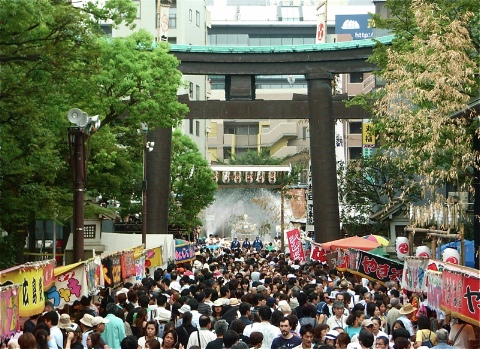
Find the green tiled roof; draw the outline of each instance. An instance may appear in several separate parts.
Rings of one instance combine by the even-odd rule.
[[[366,48],[373,47],[378,42],[389,45],[395,37],[392,35],[371,39],[357,40],[333,43],[329,43],[309,45],[296,45],[274,46],[207,46],[185,45],[180,45],[172,44],[170,48],[170,52],[223,53],[275,53],[298,52],[314,52],[325,51],[346,50],[358,48]]]

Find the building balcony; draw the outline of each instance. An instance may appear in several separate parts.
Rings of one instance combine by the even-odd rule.
[[[282,122],[276,126],[267,133],[262,133],[260,138],[261,146],[265,146],[272,147],[276,143],[285,138],[294,138],[298,137],[297,130],[297,122]]]

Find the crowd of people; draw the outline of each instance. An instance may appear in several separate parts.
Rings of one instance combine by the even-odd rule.
[[[125,283],[121,289],[104,289],[99,297],[84,297],[70,309],[57,310],[47,301],[44,313],[33,317],[24,323],[22,334],[8,344],[10,348],[33,349],[250,349],[362,349],[458,348],[473,349],[476,343],[474,328],[458,319],[452,319],[429,308],[427,295],[402,292],[397,282],[381,283],[360,278],[347,272],[343,273],[318,262],[301,263],[278,251],[254,247],[238,247],[239,241],[231,250],[227,249],[217,256],[206,248],[193,262],[156,269],[138,284]]]

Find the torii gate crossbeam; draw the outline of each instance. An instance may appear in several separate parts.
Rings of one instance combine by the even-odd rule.
[[[316,242],[326,242],[341,238],[336,171],[334,124],[336,118],[347,118],[348,112],[344,111],[337,117],[334,110],[341,109],[332,98],[332,84],[333,74],[372,71],[377,67],[365,61],[372,53],[373,48],[377,41],[386,44],[391,43],[393,36],[380,38],[337,43],[297,46],[259,47],[220,47],[172,45],[170,52],[180,60],[179,70],[184,74],[193,75],[225,75],[226,81],[225,91],[226,101],[204,101],[186,102],[190,106],[194,106],[187,118],[214,118],[252,119],[261,106],[263,118],[275,119],[279,114],[283,118],[303,118],[307,113],[309,118],[312,185],[314,203],[313,214]],[[149,134],[149,138],[162,148],[155,159],[149,159],[147,178],[149,184],[148,191],[149,202],[147,216],[147,233],[167,232],[171,146],[171,129],[160,129]],[[256,101],[255,96],[255,76],[260,75],[291,75],[304,74],[307,81],[308,101]],[[302,116],[289,114],[300,110],[301,104]]]

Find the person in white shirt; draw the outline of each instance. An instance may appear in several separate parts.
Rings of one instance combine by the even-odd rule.
[[[457,323],[453,324],[450,331],[449,336],[449,343],[456,348],[474,348],[474,344],[476,340],[474,328],[469,324],[460,319],[457,319]]]
[[[59,327],[58,326],[59,317],[57,312],[53,310],[44,314],[45,320],[45,321],[50,329],[50,338],[53,339],[58,347],[59,348],[63,349],[64,345],[63,334]]]
[[[199,319],[199,331],[195,331],[191,333],[188,341],[187,348],[191,348],[193,346],[198,346],[202,349],[206,348],[207,344],[212,341],[216,339],[216,335],[211,331],[211,321],[210,317],[202,315]],[[200,339],[200,344],[199,342]]]
[[[263,340],[262,345],[259,349],[271,349],[272,342],[276,337],[281,336],[281,332],[279,328],[271,324],[270,321],[272,313],[269,307],[265,306],[261,306],[258,311],[261,322],[246,326],[243,332],[243,335],[249,337],[252,332],[261,332],[264,336]]]
[[[410,303],[406,303],[400,310],[399,312],[401,316],[397,319],[400,320],[405,326],[405,327],[408,331],[411,337],[410,339],[411,341],[415,341],[415,332],[411,320],[412,316],[413,318],[414,312],[418,309],[414,307]]]
[[[344,303],[341,301],[335,301],[333,304],[332,309],[334,314],[328,319],[326,323],[329,327],[330,329],[334,329],[339,327],[343,329],[346,325],[346,321],[347,317],[344,313]]]

